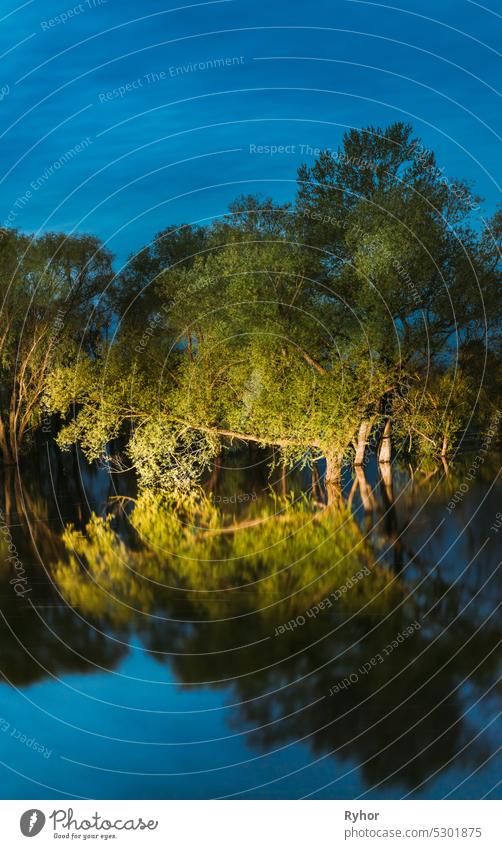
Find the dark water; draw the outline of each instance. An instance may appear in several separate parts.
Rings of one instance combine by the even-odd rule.
[[[89,797],[94,798],[357,798],[501,798],[501,617],[500,532],[495,527],[501,506],[498,457],[486,458],[452,509],[452,497],[465,483],[472,456],[429,475],[396,465],[385,483],[371,461],[357,491],[347,469],[344,474],[344,498],[349,500],[356,521],[333,505],[314,521],[315,503],[323,501],[322,483],[298,470],[284,479],[277,470],[268,477],[267,457],[256,454],[228,457],[206,483],[226,522],[249,522],[233,534],[206,532],[207,518],[194,530],[184,519],[172,526],[152,507],[145,508],[140,529],[130,527],[134,480],[125,474],[111,480],[106,469],[90,468],[72,456],[31,461],[3,479],[2,555],[19,558],[4,563],[0,578],[1,622],[0,745],[2,791],[5,798]],[[108,531],[61,539],[68,522],[83,532],[92,512],[113,515]],[[27,594],[18,597],[11,579],[25,575]],[[367,571],[347,585],[361,567]]]

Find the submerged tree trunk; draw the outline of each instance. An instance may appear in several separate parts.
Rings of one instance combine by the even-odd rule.
[[[214,491],[219,479],[220,473],[221,453],[216,456],[214,460],[213,465],[209,479],[207,483],[207,491],[210,492],[214,492]]]
[[[311,479],[312,484],[311,487],[311,495],[313,500],[316,501],[318,498],[318,490],[319,478],[316,460],[312,460],[311,474],[312,478]]]
[[[364,419],[361,423],[359,429],[357,439],[355,458],[354,462],[356,466],[362,466],[364,463],[365,452],[372,425],[372,419]]]
[[[285,463],[282,464],[281,475],[281,493],[284,498],[286,497],[287,491],[287,484],[286,467]]]
[[[379,464],[386,464],[391,462],[391,419],[387,417],[379,448],[378,459]]]
[[[3,472],[4,507],[5,520],[7,524],[13,524],[16,522],[13,518],[12,495],[14,486],[13,471],[12,466],[6,466]]]
[[[4,423],[2,418],[0,416],[0,449],[2,456],[3,462],[7,465],[13,465],[14,460]]]
[[[394,504],[393,476],[392,471],[392,465],[388,462],[383,462],[379,467],[381,478],[385,493],[385,497],[388,507]]]
[[[335,455],[329,453],[325,455],[326,465],[325,484],[327,504],[330,505],[341,502],[342,498],[341,473],[341,458]]]

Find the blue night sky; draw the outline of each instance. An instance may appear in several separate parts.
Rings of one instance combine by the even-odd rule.
[[[427,145],[435,149],[446,177],[467,177],[485,199],[482,214],[491,216],[498,202],[497,168],[500,113],[497,95],[501,10],[494,0],[487,6],[465,0],[397,0],[397,6],[356,0],[319,0],[315,2],[230,0],[178,5],[177,0],[106,0],[31,0],[2,0],[0,15],[0,98],[2,146],[3,223],[29,231],[61,230],[96,233],[122,260],[169,224],[209,220],[222,214],[237,194],[261,192],[283,201],[294,197],[297,165],[312,161],[314,148],[337,147],[346,128],[409,121]],[[284,145],[284,152],[272,156],[251,151],[258,145]]]

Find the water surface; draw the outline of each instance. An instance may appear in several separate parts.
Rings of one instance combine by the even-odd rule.
[[[350,469],[344,470],[344,508],[334,504],[323,510],[322,466],[313,481],[309,471],[269,472],[269,456],[256,452],[226,457],[206,482],[215,508],[199,512],[144,503],[134,519],[135,482],[130,475],[111,478],[106,468],[88,467],[80,458],[53,454],[4,476],[2,509],[5,517],[1,555],[19,558],[4,561],[0,578],[1,613],[0,755],[3,794],[7,798],[295,798],[310,796],[317,798],[500,798],[501,689],[500,534],[494,526],[500,506],[499,457],[487,459],[452,509],[452,497],[465,481],[471,458],[466,455],[446,471],[415,472],[398,462],[384,481],[371,459],[358,487]],[[17,595],[11,582],[21,562],[28,580],[26,596]],[[111,520],[88,525],[92,513]]]

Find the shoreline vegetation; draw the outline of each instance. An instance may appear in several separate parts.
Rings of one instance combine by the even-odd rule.
[[[396,451],[418,469],[444,468],[473,433],[488,452],[499,442],[502,376],[500,259],[500,211],[478,228],[472,220],[480,200],[462,180],[448,180],[410,126],[398,122],[384,129],[371,127],[346,133],[341,150],[322,152],[312,167],[300,167],[295,202],[278,206],[271,198],[239,197],[223,218],[203,227],[184,224],[166,228],[115,273],[112,256],[94,236],[50,233],[34,238],[4,227],[0,240],[3,293],[0,326],[0,452],[5,466],[15,464],[42,433],[65,450],[78,443],[88,460],[105,459],[112,472],[137,474],[140,492],[187,493],[195,491],[227,448],[240,442],[274,450],[274,465],[285,469],[299,463],[316,471],[319,459],[325,461],[324,487],[328,503],[340,503],[342,464],[351,461],[364,500],[364,467],[369,453],[376,452],[384,483]]]

